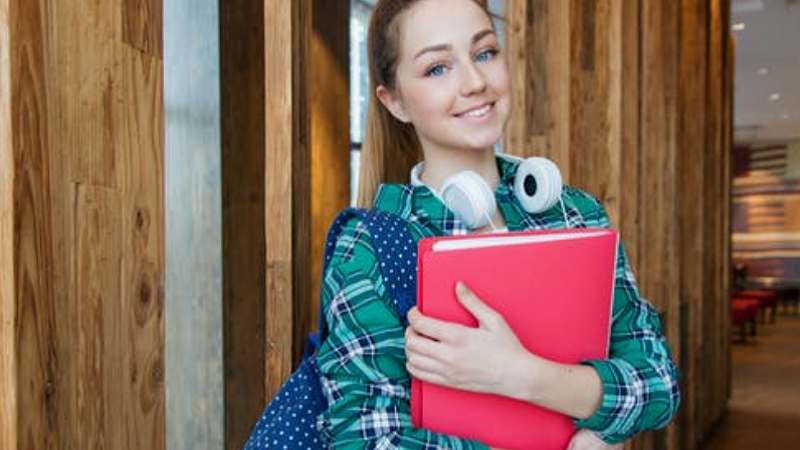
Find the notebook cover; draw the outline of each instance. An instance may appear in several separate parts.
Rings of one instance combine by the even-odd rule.
[[[618,232],[609,229],[592,228],[575,230],[550,230],[513,233],[425,238],[419,243],[418,262],[418,306],[423,314],[476,327],[477,321],[456,301],[455,282],[462,281],[484,301],[501,314],[527,349],[543,357],[565,363],[575,363],[588,359],[603,358],[607,355],[618,237]],[[564,450],[575,430],[569,417],[528,403],[499,396],[455,390],[413,379],[411,400],[412,420],[417,427],[480,441],[491,446],[512,450]],[[553,240],[447,251],[433,250],[436,243],[469,239],[506,239],[537,234]],[[593,233],[592,237],[576,237],[588,231]]]

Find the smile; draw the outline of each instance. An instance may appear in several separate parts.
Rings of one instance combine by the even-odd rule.
[[[459,116],[464,117],[475,118],[482,117],[489,113],[492,108],[493,104],[487,104],[479,108],[475,109],[459,114]]]

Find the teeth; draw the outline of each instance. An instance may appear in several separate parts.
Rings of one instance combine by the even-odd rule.
[[[477,110],[470,111],[464,114],[467,117],[479,117],[484,115],[489,112],[490,108],[491,105],[487,105]]]

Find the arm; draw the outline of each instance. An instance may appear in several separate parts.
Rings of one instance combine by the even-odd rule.
[[[329,403],[329,409],[320,417],[322,434],[333,448],[359,449],[366,448],[412,449],[486,449],[482,444],[414,428],[411,422],[409,408],[410,378],[405,368],[404,327],[389,299],[386,298],[382,279],[377,273],[375,256],[369,238],[361,227],[354,223],[348,226],[337,244],[336,252],[323,279],[323,303],[330,332],[320,350],[318,358],[323,380],[323,388]]]

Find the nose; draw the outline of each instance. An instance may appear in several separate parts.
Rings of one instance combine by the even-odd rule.
[[[462,74],[461,93],[466,96],[482,92],[487,88],[487,82],[485,76],[479,67],[472,61],[470,61],[464,65],[464,70]]]

